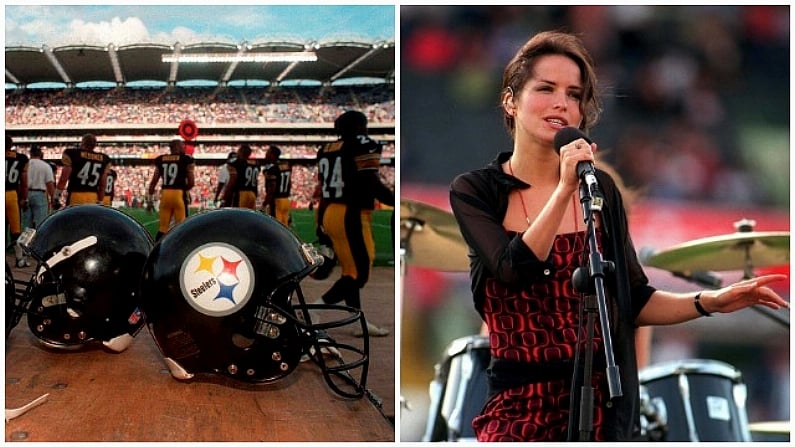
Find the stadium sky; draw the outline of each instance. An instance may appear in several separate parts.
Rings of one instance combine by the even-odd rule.
[[[233,6],[203,5],[170,6],[148,5],[55,5],[5,4],[5,43],[6,47],[19,45],[40,47],[43,43],[51,47],[75,44],[106,45],[110,43],[121,45],[146,42],[170,44],[214,41],[233,42],[281,39],[304,42],[347,39],[364,40],[395,40],[395,5],[237,5]]]

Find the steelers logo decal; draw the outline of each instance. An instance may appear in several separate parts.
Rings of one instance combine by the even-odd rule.
[[[245,305],[252,295],[254,288],[254,276],[251,262],[241,250],[231,245],[218,242],[212,242],[203,245],[196,249],[184,260],[180,270],[180,284],[182,293],[186,300],[193,308],[202,313],[211,316],[225,316],[233,313]]]

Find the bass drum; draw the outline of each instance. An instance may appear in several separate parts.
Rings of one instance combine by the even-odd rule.
[[[490,361],[489,345],[487,336],[476,335],[459,338],[450,343],[441,362],[435,365],[435,376],[430,385],[430,408],[423,441],[475,441],[475,434],[470,423],[480,412],[486,400],[488,389],[486,371]]]
[[[661,441],[683,442],[712,442],[716,441],[743,442],[751,441],[746,409],[747,390],[739,370],[728,364],[712,360],[689,359],[691,360],[675,361],[650,366],[641,370],[639,376],[642,390],[641,394],[647,396],[649,406],[652,410],[650,418],[660,422],[663,427]]]

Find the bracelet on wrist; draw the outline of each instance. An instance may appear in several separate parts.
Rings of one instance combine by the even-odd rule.
[[[695,296],[694,301],[694,305],[699,314],[706,317],[710,317],[713,315],[712,314],[704,309],[700,302],[701,292],[700,292]]]

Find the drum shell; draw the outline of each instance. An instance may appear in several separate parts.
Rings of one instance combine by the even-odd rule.
[[[486,370],[490,361],[488,337],[479,335],[462,337],[455,340],[448,345],[443,358],[435,367],[435,377],[430,386],[430,405],[428,419],[423,441],[475,441],[475,436],[471,422],[480,412],[486,400],[488,389]]]
[[[682,361],[676,361],[650,366],[640,371],[639,377],[641,386],[645,387],[652,402],[656,402],[658,407],[662,402],[667,420],[665,441],[682,441],[686,442],[709,441],[727,441],[742,442],[751,440],[746,411],[746,403],[747,391],[740,372],[729,364],[712,360],[691,359]]]

